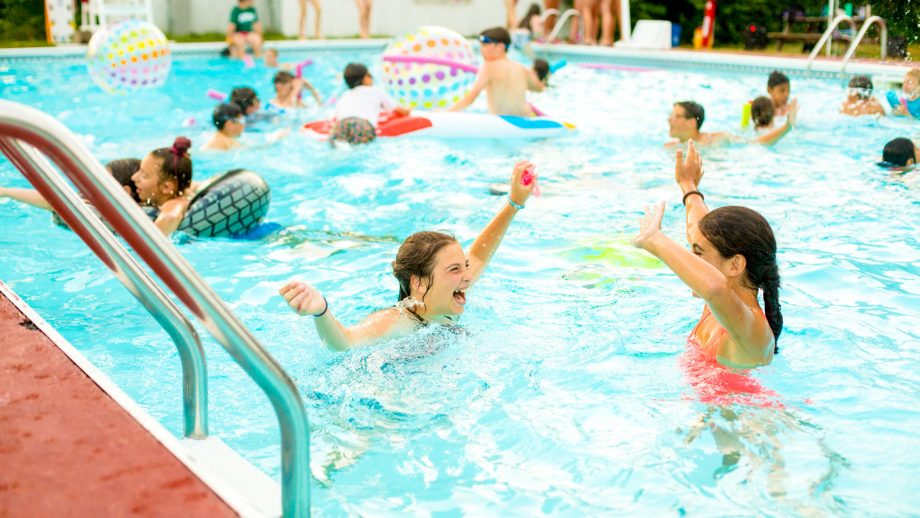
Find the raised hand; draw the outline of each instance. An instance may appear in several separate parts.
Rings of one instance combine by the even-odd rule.
[[[676,155],[675,180],[684,192],[696,190],[703,176],[702,160],[691,139],[687,145],[687,153],[685,158],[682,150],[678,149]]]
[[[291,309],[300,315],[304,316],[309,315],[318,315],[326,311],[327,304],[320,292],[310,285],[300,281],[292,280],[287,283],[279,290],[279,294],[284,297]]]
[[[537,175],[533,172],[533,181],[529,182],[527,186],[522,184],[522,177],[525,171],[533,169],[534,165],[528,161],[520,161],[515,166],[512,174],[510,190],[510,197],[513,202],[520,205],[524,205],[536,186],[537,180]]]
[[[632,240],[632,244],[639,248],[647,249],[654,237],[660,234],[661,224],[663,216],[665,204],[663,200],[650,207],[646,205],[645,210],[645,214],[639,221],[640,231]]]

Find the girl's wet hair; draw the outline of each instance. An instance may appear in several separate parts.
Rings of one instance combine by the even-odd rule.
[[[364,79],[369,73],[367,68],[365,65],[358,63],[348,63],[344,70],[343,75],[345,82],[349,89],[353,89],[362,84]]]
[[[536,3],[532,3],[524,17],[522,19],[517,28],[530,30],[531,19],[535,17],[540,17],[541,13],[540,5]]]
[[[141,160],[132,158],[126,158],[113,160],[107,163],[105,167],[122,186],[126,186],[130,188],[132,197],[134,201],[140,203],[140,198],[137,192],[136,186],[131,177],[140,169]]]
[[[179,196],[191,185],[192,177],[192,163],[191,158],[188,152],[191,146],[191,142],[187,137],[180,136],[175,139],[172,147],[168,148],[159,148],[150,153],[155,157],[162,160],[160,175],[161,181],[170,180],[175,180]]]
[[[393,273],[399,283],[399,300],[401,301],[409,297],[411,292],[411,276],[417,276],[426,283],[426,290],[431,287],[433,280],[433,272],[435,264],[435,257],[440,250],[446,246],[457,242],[455,237],[445,232],[429,231],[421,231],[413,234],[406,239],[399,248],[396,258],[392,263]]]
[[[789,78],[783,73],[777,70],[775,70],[769,75],[767,85],[769,90],[777,86],[784,84],[789,84],[790,82]]]
[[[238,118],[244,115],[243,109],[239,105],[232,103],[223,103],[216,106],[212,114],[212,122],[217,129],[222,130],[227,122]]]
[[[908,160],[913,160],[916,165],[917,162],[916,149],[912,140],[902,137],[893,139],[886,144],[883,149],[883,164],[889,167],[903,167],[907,165]]]
[[[773,120],[775,112],[775,108],[772,99],[766,96],[759,96],[751,103],[751,117],[754,122],[756,127],[760,127],[769,126]]]
[[[274,85],[282,84],[286,84],[291,82],[295,80],[295,76],[289,72],[285,71],[279,71],[274,75],[273,82]]]
[[[234,88],[231,92],[229,102],[237,105],[245,112],[249,107],[254,105],[258,100],[258,95],[252,88],[243,86]]]
[[[755,211],[742,206],[727,206],[713,210],[700,220],[699,228],[702,233],[713,245],[723,258],[727,259],[739,254],[746,259],[745,280],[748,288],[763,290],[764,311],[776,343],[782,331],[783,321],[779,299],[780,278],[776,258],[777,247],[773,232],[765,218]],[[776,344],[774,351],[779,352]]]

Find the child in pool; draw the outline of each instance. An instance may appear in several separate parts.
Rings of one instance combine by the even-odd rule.
[[[534,168],[530,162],[524,161],[517,163],[511,176],[511,188],[508,201],[480,234],[465,255],[457,240],[448,234],[428,231],[415,233],[403,242],[393,263],[393,273],[400,285],[399,302],[396,306],[377,311],[357,325],[346,327],[334,317],[324,296],[311,285],[293,280],[284,285],[279,291],[293,310],[303,316],[311,315],[321,340],[329,349],[340,351],[390,338],[406,335],[428,324],[451,324],[464,311],[468,289],[475,284],[498,248],[506,231],[518,211],[523,208],[537,182],[521,183],[524,172]]]
[[[702,161],[691,140],[687,146],[686,161],[681,151],[677,152],[675,178],[681,189],[686,210],[686,231],[692,252],[664,235],[660,230],[665,203],[658,203],[641,218],[639,234],[633,238],[633,244],[660,258],[706,304],[702,316],[688,339],[701,353],[725,366],[736,368],[749,368],[769,364],[777,350],[777,340],[782,330],[783,320],[779,300],[780,277],[776,259],[776,242],[770,225],[760,214],[748,208],[735,206],[723,207],[709,211],[698,188],[703,175]],[[758,290],[763,291],[764,311],[759,307]]]
[[[239,140],[246,126],[245,118],[243,114],[243,110],[237,104],[232,103],[222,103],[215,108],[212,115],[212,122],[218,131],[211,138],[202,148],[202,150],[228,150],[241,147]]]
[[[544,88],[549,87],[548,82],[551,75],[551,72],[549,64],[546,60],[538,58],[533,61],[533,71]]]
[[[195,188],[192,181],[192,161],[188,151],[191,146],[191,141],[184,137],[177,137],[171,148],[159,148],[150,153],[141,161],[139,170],[131,178],[135,185],[140,202],[153,207],[159,211],[154,223],[165,235],[169,235],[177,229],[185,215]]]
[[[105,165],[107,170],[119,183],[128,195],[136,202],[140,203],[140,199],[137,193],[136,187],[131,179],[132,175],[138,171],[141,161],[137,159],[129,158],[113,160]],[[53,211],[52,207],[42,195],[37,191],[33,189],[21,188],[6,188],[0,187],[0,198],[9,198],[44,210]]]
[[[361,144],[368,143],[376,139],[376,129],[381,113],[394,112],[398,115],[403,116],[410,114],[410,110],[399,106],[384,90],[373,85],[373,79],[365,65],[356,63],[349,63],[343,72],[345,83],[349,89],[339,98],[335,110],[336,120],[330,133],[329,140],[332,145],[337,141],[344,141],[350,144]]]
[[[885,115],[885,111],[881,104],[872,94],[874,87],[871,80],[868,76],[861,75],[852,77],[848,85],[847,99],[841,106],[841,113],[852,116],[871,115]]]
[[[899,116],[913,116],[920,119],[920,68],[913,68],[904,75],[902,87],[903,97],[899,97],[893,92],[889,92],[889,103],[892,104],[892,115]]]
[[[301,98],[301,92],[304,87],[309,91],[315,100],[317,105],[321,105],[322,103],[320,96],[313,86],[305,79],[296,77],[289,72],[283,70],[276,73],[273,80],[276,96],[268,104],[269,108],[281,112],[290,109],[298,109],[306,106]]]
[[[732,134],[721,132],[702,133],[700,129],[705,119],[705,109],[699,104],[692,101],[675,102],[668,120],[669,126],[669,136],[678,139],[665,144],[666,147],[675,147],[687,142],[691,139],[703,145],[717,145],[733,139]]]
[[[768,94],[773,101],[775,116],[780,117],[785,116],[790,109],[789,100],[791,87],[789,78],[781,72],[774,71],[768,76],[767,89]]]
[[[917,164],[920,157],[920,147],[914,144],[910,139],[901,137],[902,138],[896,138],[885,144],[883,151],[883,165],[893,170],[904,171],[911,169]]]
[[[490,114],[530,117],[536,115],[525,99],[527,90],[539,92],[544,90],[544,86],[534,71],[507,59],[507,52],[511,42],[510,34],[505,28],[496,27],[482,31],[479,38],[481,53],[485,62],[480,68],[470,92],[447,111],[461,111],[471,105],[482,91],[486,90]]]
[[[796,122],[796,118],[798,109],[798,105],[795,99],[790,103],[786,118],[782,125],[775,127],[774,122],[774,114],[775,108],[771,98],[764,96],[760,96],[753,101],[751,107],[751,119],[754,121],[755,131],[759,134],[754,140],[759,143],[767,145],[775,144],[793,128]]]

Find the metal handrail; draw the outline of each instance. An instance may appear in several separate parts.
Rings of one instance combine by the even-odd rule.
[[[581,14],[578,10],[574,9],[569,9],[562,13],[562,14],[556,23],[553,31],[548,37],[548,41],[554,41],[559,33],[562,29],[566,21],[573,16],[577,16],[581,20]],[[582,33],[584,33],[584,27],[582,27]]]
[[[115,276],[148,311],[172,339],[178,351],[183,374],[183,398],[184,436],[192,439],[202,439],[208,436],[207,401],[207,375],[204,351],[197,332],[181,311],[125,249],[84,202],[67,185],[41,153],[31,146],[14,139],[0,137],[0,149],[47,200],[58,200],[65,208],[57,212],[83,240],[89,244],[93,250],[112,271]]]
[[[878,23],[880,28],[880,59],[883,60],[887,58],[887,26],[885,20],[878,16],[870,16],[863,24],[859,31],[851,43],[843,59],[843,64],[840,70],[844,72],[849,61],[853,56],[859,44],[873,23]]]
[[[806,68],[810,70],[813,62],[824,45],[828,43],[837,27],[842,22],[847,21],[850,23],[851,27],[855,29],[855,24],[852,18],[845,14],[840,14],[832,21],[815,46],[809,56]]]
[[[296,386],[279,365],[182,256],[171,242],[159,231],[134,202],[129,200],[118,185],[84,146],[63,124],[43,112],[18,103],[0,100],[0,136],[26,142],[51,159],[102,217],[134,250],[262,389],[272,403],[280,424],[282,448],[282,507],[285,516],[308,516],[310,511],[309,428],[305,407]],[[67,223],[79,227],[79,221],[42,181],[35,185]],[[86,240],[94,251],[99,250],[91,240]],[[90,236],[77,233],[82,238]]]

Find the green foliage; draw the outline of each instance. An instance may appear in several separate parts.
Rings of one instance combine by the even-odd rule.
[[[718,44],[736,44],[742,42],[746,28],[752,24],[766,27],[769,32],[782,31],[782,13],[791,7],[797,7],[809,15],[818,16],[827,5],[827,0],[789,0],[785,1],[767,0],[717,0],[715,36]],[[652,2],[646,1],[630,2],[631,19],[658,19],[667,20],[682,25],[682,43],[692,43],[693,30],[702,24],[705,0],[661,0]],[[872,13],[886,19],[890,34],[906,36],[909,42],[920,42],[920,0],[876,0],[869,2],[853,0],[854,9],[867,3],[872,5]]]
[[[44,7],[44,2],[36,0],[1,0],[0,5],[0,34],[4,40],[45,40]]]

